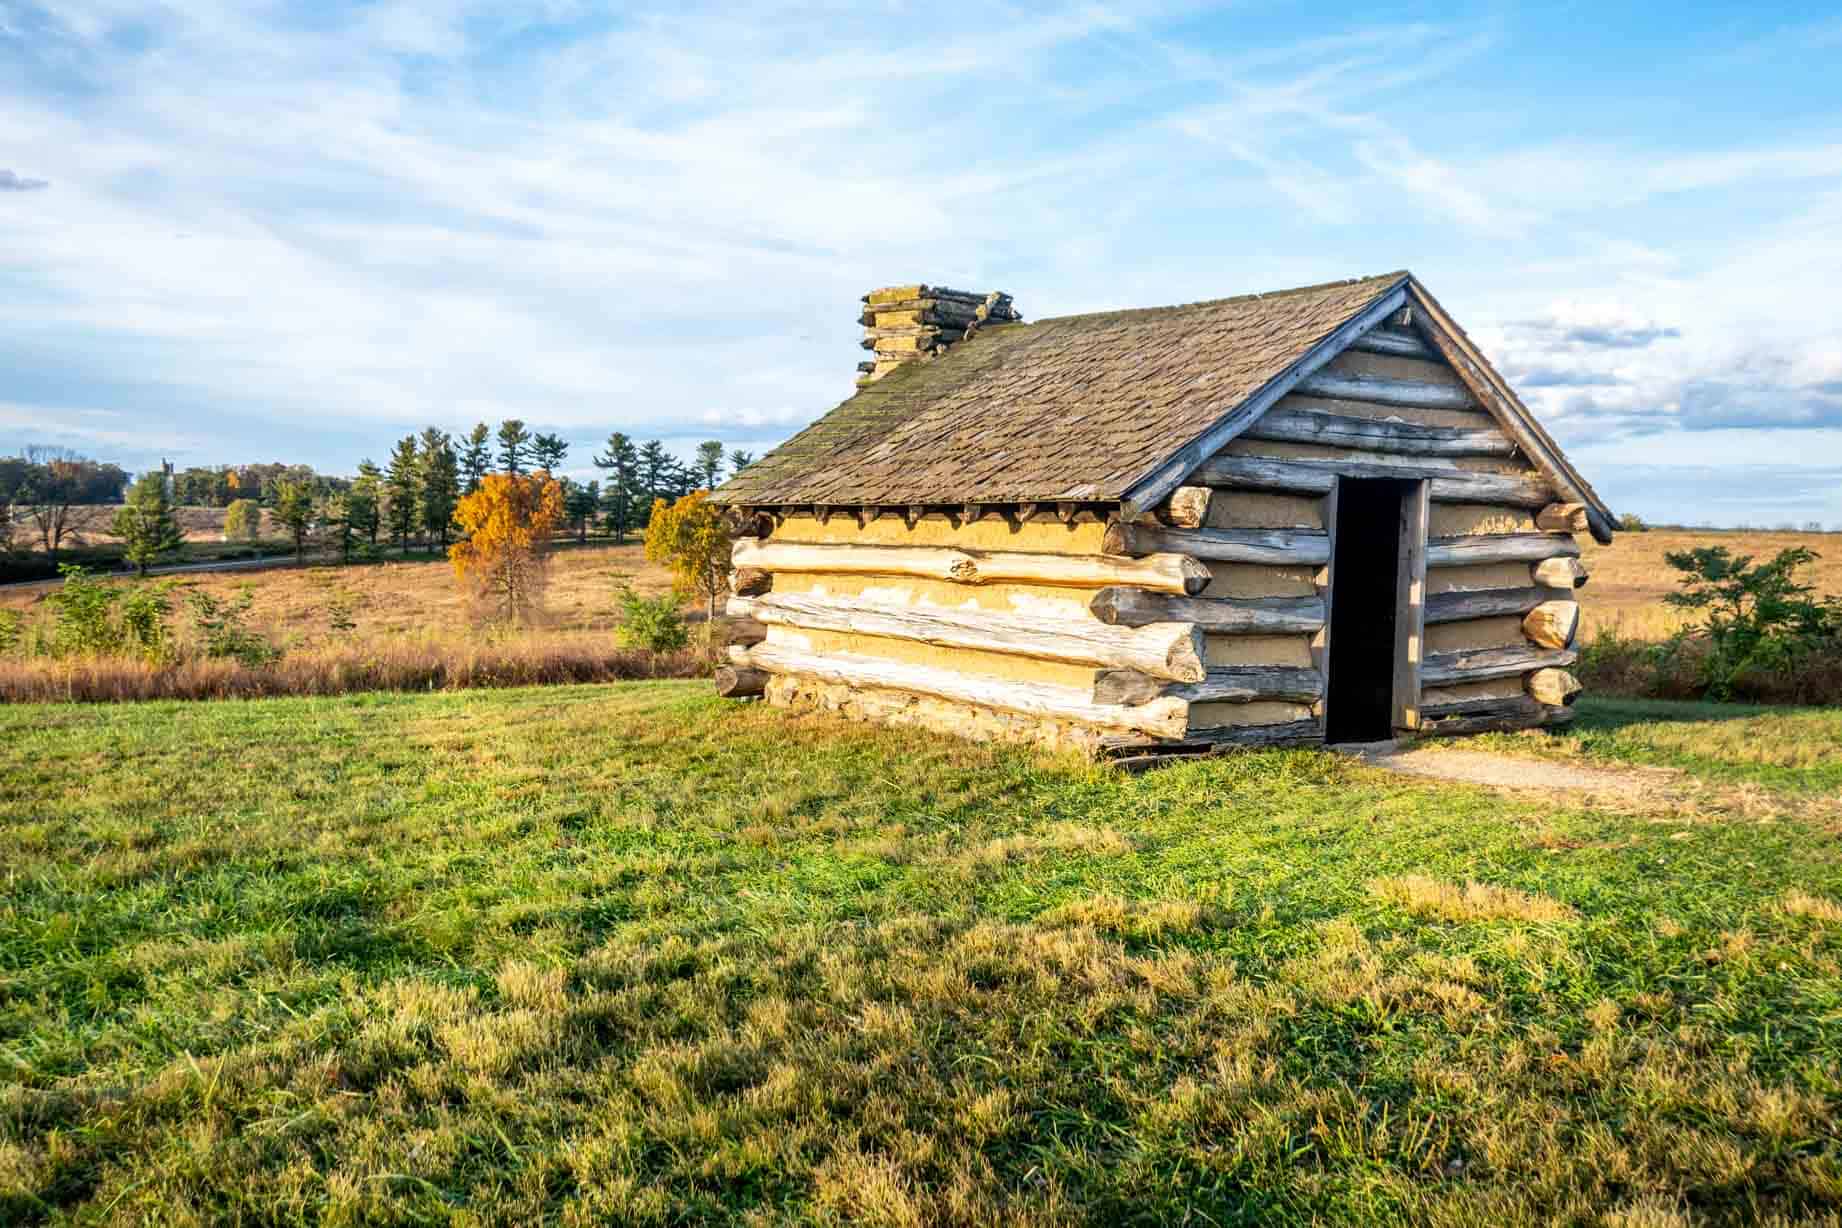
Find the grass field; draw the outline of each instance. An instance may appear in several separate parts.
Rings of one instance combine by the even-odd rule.
[[[1842,595],[1842,534],[1777,531],[1722,531],[1656,530],[1617,534],[1611,546],[1601,546],[1582,536],[1583,558],[1591,573],[1590,583],[1581,590],[1581,638],[1589,640],[1604,628],[1630,639],[1662,640],[1685,624],[1684,612],[1663,604],[1663,595],[1680,589],[1679,575],[1664,562],[1664,554],[1701,546],[1724,545],[1735,555],[1754,555],[1757,561],[1768,560],[1787,548],[1803,546],[1821,557],[1802,577],[1824,594]]]
[[[1241,754],[1132,778],[1068,761],[718,702],[696,683],[241,702],[0,708],[0,1223],[256,1223],[1605,1223],[1631,1226],[1833,1218],[1842,1183],[1842,713],[1597,703],[1566,735],[1489,738],[1503,752],[1641,767],[1646,787],[1611,797],[1511,795],[1398,776],[1320,752]]]

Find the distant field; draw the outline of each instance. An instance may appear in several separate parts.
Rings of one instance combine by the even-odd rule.
[[[1640,789],[1602,798],[1516,794],[1402,777],[1322,752],[1243,754],[1132,778],[1065,760],[719,701],[696,682],[213,704],[0,706],[0,1223],[878,1224],[1690,1224],[1823,1222],[1842,1198],[1842,713],[1592,702],[1565,736],[1496,737],[1473,746],[1646,769]]]
[[[1752,554],[1761,562],[1790,547],[1804,546],[1822,557],[1805,575],[1824,594],[1842,594],[1842,534],[1764,531],[1724,532],[1655,530],[1618,534],[1611,546],[1601,546],[1582,535],[1583,555],[1592,577],[1580,594],[1583,638],[1590,639],[1602,628],[1609,628],[1624,636],[1641,639],[1662,639],[1684,624],[1684,613],[1662,603],[1663,594],[1680,589],[1678,574],[1663,561],[1665,553],[1721,544],[1737,555]]]

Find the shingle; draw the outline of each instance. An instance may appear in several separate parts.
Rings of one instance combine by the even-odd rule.
[[[1119,311],[986,327],[937,359],[910,363],[871,384],[718,489],[714,500],[730,504],[945,504],[1052,500],[1078,488],[1091,501],[1111,502],[1342,324],[1407,277],[1392,275],[1173,307]]]

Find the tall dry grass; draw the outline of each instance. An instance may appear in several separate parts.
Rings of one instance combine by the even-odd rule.
[[[340,694],[369,691],[420,691],[707,676],[713,668],[711,655],[695,648],[664,654],[615,647],[607,634],[541,632],[477,639],[425,635],[327,644],[289,652],[274,661],[257,665],[191,656],[165,663],[120,656],[67,658],[0,658],[0,701],[120,702],[165,699],[221,699]]]

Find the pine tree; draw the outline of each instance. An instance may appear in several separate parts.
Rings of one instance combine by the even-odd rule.
[[[569,448],[569,444],[558,435],[539,433],[532,438],[533,467],[554,474],[560,467]]]
[[[182,546],[183,537],[167,494],[164,476],[160,471],[143,474],[135,483],[124,504],[114,515],[110,530],[124,542],[126,559],[135,565],[140,574],[145,575],[150,564]]]
[[[312,488],[306,483],[286,477],[276,479],[271,487],[273,499],[271,515],[276,523],[287,531],[292,540],[297,563],[303,561],[305,545],[317,517]]]
[[[617,431],[608,436],[606,453],[594,456],[593,463],[596,467],[610,471],[608,481],[602,492],[602,504],[608,528],[613,532],[617,546],[623,544],[633,518],[639,463],[638,453],[629,437]]]
[[[724,449],[721,441],[711,440],[699,444],[696,451],[696,458],[692,467],[696,481],[703,490],[714,490],[719,484],[724,458]]]
[[[410,435],[403,438],[395,445],[384,484],[386,499],[386,521],[400,551],[407,551],[409,535],[414,531],[420,519],[420,500],[421,470],[416,436]]]
[[[755,459],[754,455],[750,452],[739,449],[732,449],[728,455],[728,461],[731,467],[731,478],[737,475],[754,463]]]
[[[347,494],[346,513],[354,533],[365,540],[370,548],[375,549],[378,535],[383,519],[381,514],[384,495],[383,475],[375,464],[367,458],[359,462],[357,476]]]
[[[449,435],[431,426],[421,433],[419,463],[421,483],[420,498],[420,518],[422,527],[430,543],[438,536],[444,551],[449,540],[455,507],[460,496],[460,478],[457,458]]]
[[[465,479],[465,493],[471,493],[478,488],[481,478],[491,469],[490,429],[486,423],[478,422],[466,436],[465,445],[459,457],[459,468]]]
[[[588,526],[598,510],[600,502],[599,482],[591,481],[585,485],[564,479],[564,509],[567,519],[576,529],[579,543],[585,544]]]
[[[672,488],[675,463],[660,440],[652,440],[641,446],[638,455],[638,491],[642,498],[642,525],[650,519],[652,503]]]
[[[522,420],[510,419],[502,422],[497,433],[499,445],[498,461],[500,471],[513,475],[521,473],[531,449],[531,436]]]

